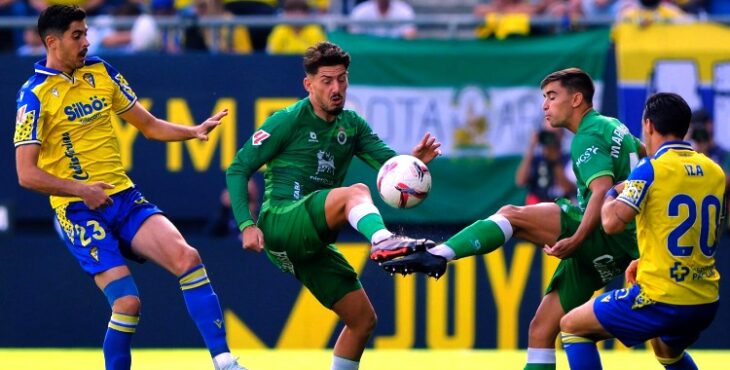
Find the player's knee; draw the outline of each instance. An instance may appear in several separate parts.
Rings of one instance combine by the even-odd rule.
[[[184,248],[182,248],[179,255],[175,260],[174,272],[178,276],[201,264],[202,260],[197,250],[187,244]]]
[[[141,310],[141,302],[138,296],[129,295],[118,298],[114,301],[112,305],[112,311],[116,313],[120,313],[128,315],[138,316]]]
[[[362,183],[357,183],[350,186],[349,187],[352,196],[369,196],[370,192],[368,186]]]
[[[572,315],[568,313],[561,318],[560,323],[560,330],[564,332],[576,334],[576,329]]]
[[[512,205],[505,205],[498,210],[497,214],[499,214],[505,217],[509,220],[510,218],[515,216],[519,214],[523,207],[516,206]]]
[[[360,317],[355,327],[350,329],[357,331],[361,336],[366,337],[370,337],[374,331],[377,324],[377,314],[372,310],[366,314],[361,316]]]
[[[103,291],[113,311],[115,312],[133,315],[138,315],[141,305],[138,290],[135,282],[131,275],[128,275],[113,281],[107,284]]]

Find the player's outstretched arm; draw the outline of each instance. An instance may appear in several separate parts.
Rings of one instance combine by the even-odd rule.
[[[85,204],[91,209],[95,209],[103,205],[111,204],[112,200],[103,190],[113,188],[113,185],[108,184],[101,182],[86,184],[80,182],[59,178],[39,168],[37,164],[40,152],[40,145],[30,144],[16,147],[16,167],[19,183],[22,187],[47,194],[59,196],[73,196],[82,198]]]
[[[412,155],[417,158],[421,160],[424,164],[428,164],[433,159],[441,154],[441,150],[439,148],[441,145],[441,143],[437,141],[436,137],[427,132],[419,143],[413,149]]]
[[[605,195],[612,186],[613,181],[611,176],[599,176],[589,183],[589,187],[591,191],[591,195],[587,205],[586,210],[579,226],[575,233],[570,237],[560,240],[552,246],[545,246],[543,250],[546,254],[554,256],[562,259],[570,256],[595,229],[601,223],[601,208],[603,204]]]
[[[222,119],[228,114],[228,110],[224,109],[209,118],[202,123],[196,126],[186,126],[166,121],[158,118],[153,115],[137,102],[134,107],[121,115],[122,118],[140,130],[145,137],[152,140],[163,141],[182,141],[196,138],[202,140],[208,140],[208,134],[220,124]]]

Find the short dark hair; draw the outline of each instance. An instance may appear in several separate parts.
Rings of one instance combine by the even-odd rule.
[[[349,68],[350,60],[350,55],[337,45],[327,41],[317,43],[317,44],[307,49],[304,55],[303,60],[304,69],[307,74],[316,74],[321,66],[327,66],[344,65],[345,69]]]
[[[582,94],[585,100],[591,105],[593,104],[593,98],[595,90],[593,82],[590,76],[585,72],[578,68],[567,68],[550,74],[543,79],[540,85],[541,89],[551,82],[559,81],[561,86],[572,92],[578,92]]]
[[[686,102],[680,95],[673,93],[656,93],[647,99],[643,115],[644,120],[649,119],[657,132],[664,136],[672,135],[679,138],[684,138],[687,133],[690,123],[692,115],[692,111]]]
[[[86,18],[86,14],[84,10],[77,6],[61,5],[52,5],[41,12],[38,18],[37,30],[45,46],[45,37],[49,34],[63,35],[69,28],[71,23],[75,21],[81,21]]]

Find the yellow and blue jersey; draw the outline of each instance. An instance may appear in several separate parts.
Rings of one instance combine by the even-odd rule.
[[[69,74],[46,67],[45,59],[35,64],[35,73],[21,88],[17,96],[17,111],[14,141],[15,146],[33,144],[41,146],[38,162],[39,168],[57,177],[86,183],[103,182],[116,186],[106,192],[110,195],[120,192],[134,185],[126,174],[121,161],[120,148],[111,120],[111,114],[121,114],[132,108],[138,99],[122,75],[109,64],[98,58],[87,58],[85,65]],[[50,196],[52,208],[82,199],[74,197]]]
[[[679,305],[696,305],[714,302],[719,299],[719,274],[715,266],[715,257],[719,225],[724,211],[725,176],[721,168],[709,158],[694,151],[688,143],[676,141],[663,144],[653,157],[644,159],[629,176],[622,192],[617,199],[637,210],[637,234],[640,256],[637,274],[637,281],[646,297],[658,302]]]

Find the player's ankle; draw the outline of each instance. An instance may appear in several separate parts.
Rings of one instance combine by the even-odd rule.
[[[455,256],[455,252],[452,248],[445,244],[440,244],[436,246],[427,250],[428,252],[442,257],[449,261],[453,260]]]

